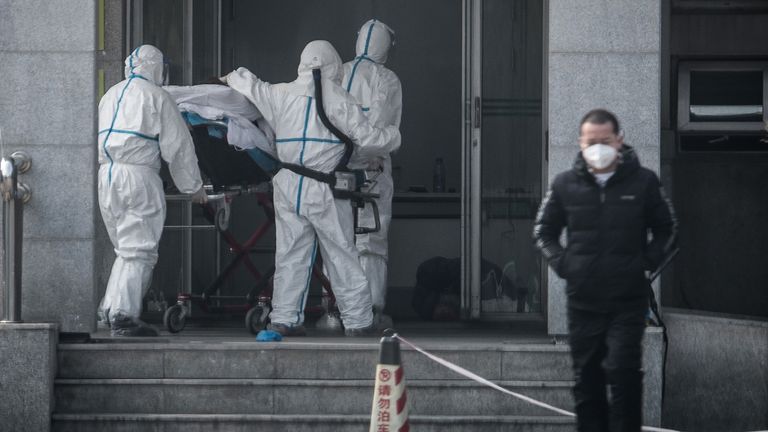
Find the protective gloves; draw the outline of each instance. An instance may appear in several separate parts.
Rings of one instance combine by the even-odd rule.
[[[191,201],[196,204],[203,204],[207,203],[208,199],[207,195],[203,187],[200,188],[200,189],[191,195]]]

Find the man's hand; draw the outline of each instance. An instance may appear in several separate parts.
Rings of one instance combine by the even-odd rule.
[[[207,195],[204,189],[204,187],[201,187],[200,189],[191,195],[191,201],[196,204],[203,204],[207,203],[208,199]]]

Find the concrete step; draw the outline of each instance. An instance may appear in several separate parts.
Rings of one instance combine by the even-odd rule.
[[[352,380],[373,379],[380,346],[376,343],[345,344],[341,343],[208,343],[168,343],[112,343],[60,344],[58,355],[58,377],[70,379],[93,378],[139,378],[143,379],[164,378],[220,379],[229,378],[256,379],[333,379]],[[543,381],[550,380],[561,381],[573,379],[568,346],[545,344],[511,344],[446,346],[442,344],[433,348],[425,346],[431,352],[470,370],[490,380],[505,381]],[[402,350],[402,360],[408,380],[459,380],[463,378],[404,346]]]
[[[374,380],[239,379],[56,379],[55,384],[56,412],[62,414],[140,413],[151,414],[324,414],[357,415],[370,413]],[[411,380],[406,374],[409,408],[413,414],[440,416],[494,416],[498,415],[545,416],[551,412],[471,381],[443,380]],[[499,381],[501,386],[563,409],[572,410],[571,381]]]
[[[104,431],[119,432],[250,432],[256,430],[260,432],[358,432],[367,430],[371,418],[367,415],[203,415],[145,414],[53,414],[52,430],[56,432],[100,432]],[[426,432],[506,432],[512,430],[519,432],[570,432],[576,429],[572,419],[563,417],[477,416],[426,416],[410,415],[409,420],[413,431]]]

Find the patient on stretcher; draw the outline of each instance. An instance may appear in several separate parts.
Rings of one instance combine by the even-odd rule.
[[[239,93],[224,85],[210,84],[191,86],[168,86],[164,87],[177,103],[184,119],[190,125],[200,168],[216,190],[228,186],[257,184],[268,181],[279,169],[275,144],[275,134],[255,106]]]
[[[272,130],[256,107],[252,104],[241,94],[224,85],[208,84],[190,86],[165,86],[164,88],[174,99],[182,112],[193,114],[214,124],[221,124],[227,127],[227,140],[230,145],[242,150],[258,148],[276,159],[275,136]]]

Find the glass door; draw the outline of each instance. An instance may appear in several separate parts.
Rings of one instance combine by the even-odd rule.
[[[161,50],[170,66],[169,83],[173,85],[192,85],[220,75],[220,34],[221,0],[175,0],[155,1],[133,0],[128,3],[127,26],[129,33],[126,37],[126,54],[142,44],[152,44]],[[162,304],[173,304],[177,292],[198,293],[220,272],[220,237],[211,231],[193,233],[191,229],[166,228],[160,244],[160,255],[148,297],[149,303],[144,312],[150,314],[164,311]],[[166,226],[176,227],[207,223],[199,209],[188,201],[180,198],[169,198]],[[193,245],[195,249],[216,251],[213,255],[193,254]],[[161,175],[168,180],[167,170],[163,167]]]
[[[173,85],[190,85],[199,83],[221,74],[220,49],[221,32],[220,30],[222,0],[166,0],[161,2],[155,1],[133,0],[130,4],[129,22],[130,37],[126,38],[127,42],[126,50],[129,54],[134,48],[142,44],[151,44],[157,46],[162,51],[170,65],[169,83]]]
[[[464,274],[463,306],[470,318],[489,320],[505,320],[520,316],[540,315],[542,311],[542,262],[531,240],[535,214],[542,195],[544,157],[543,96],[544,8],[540,0],[466,0],[465,5],[465,116],[463,228]]]

